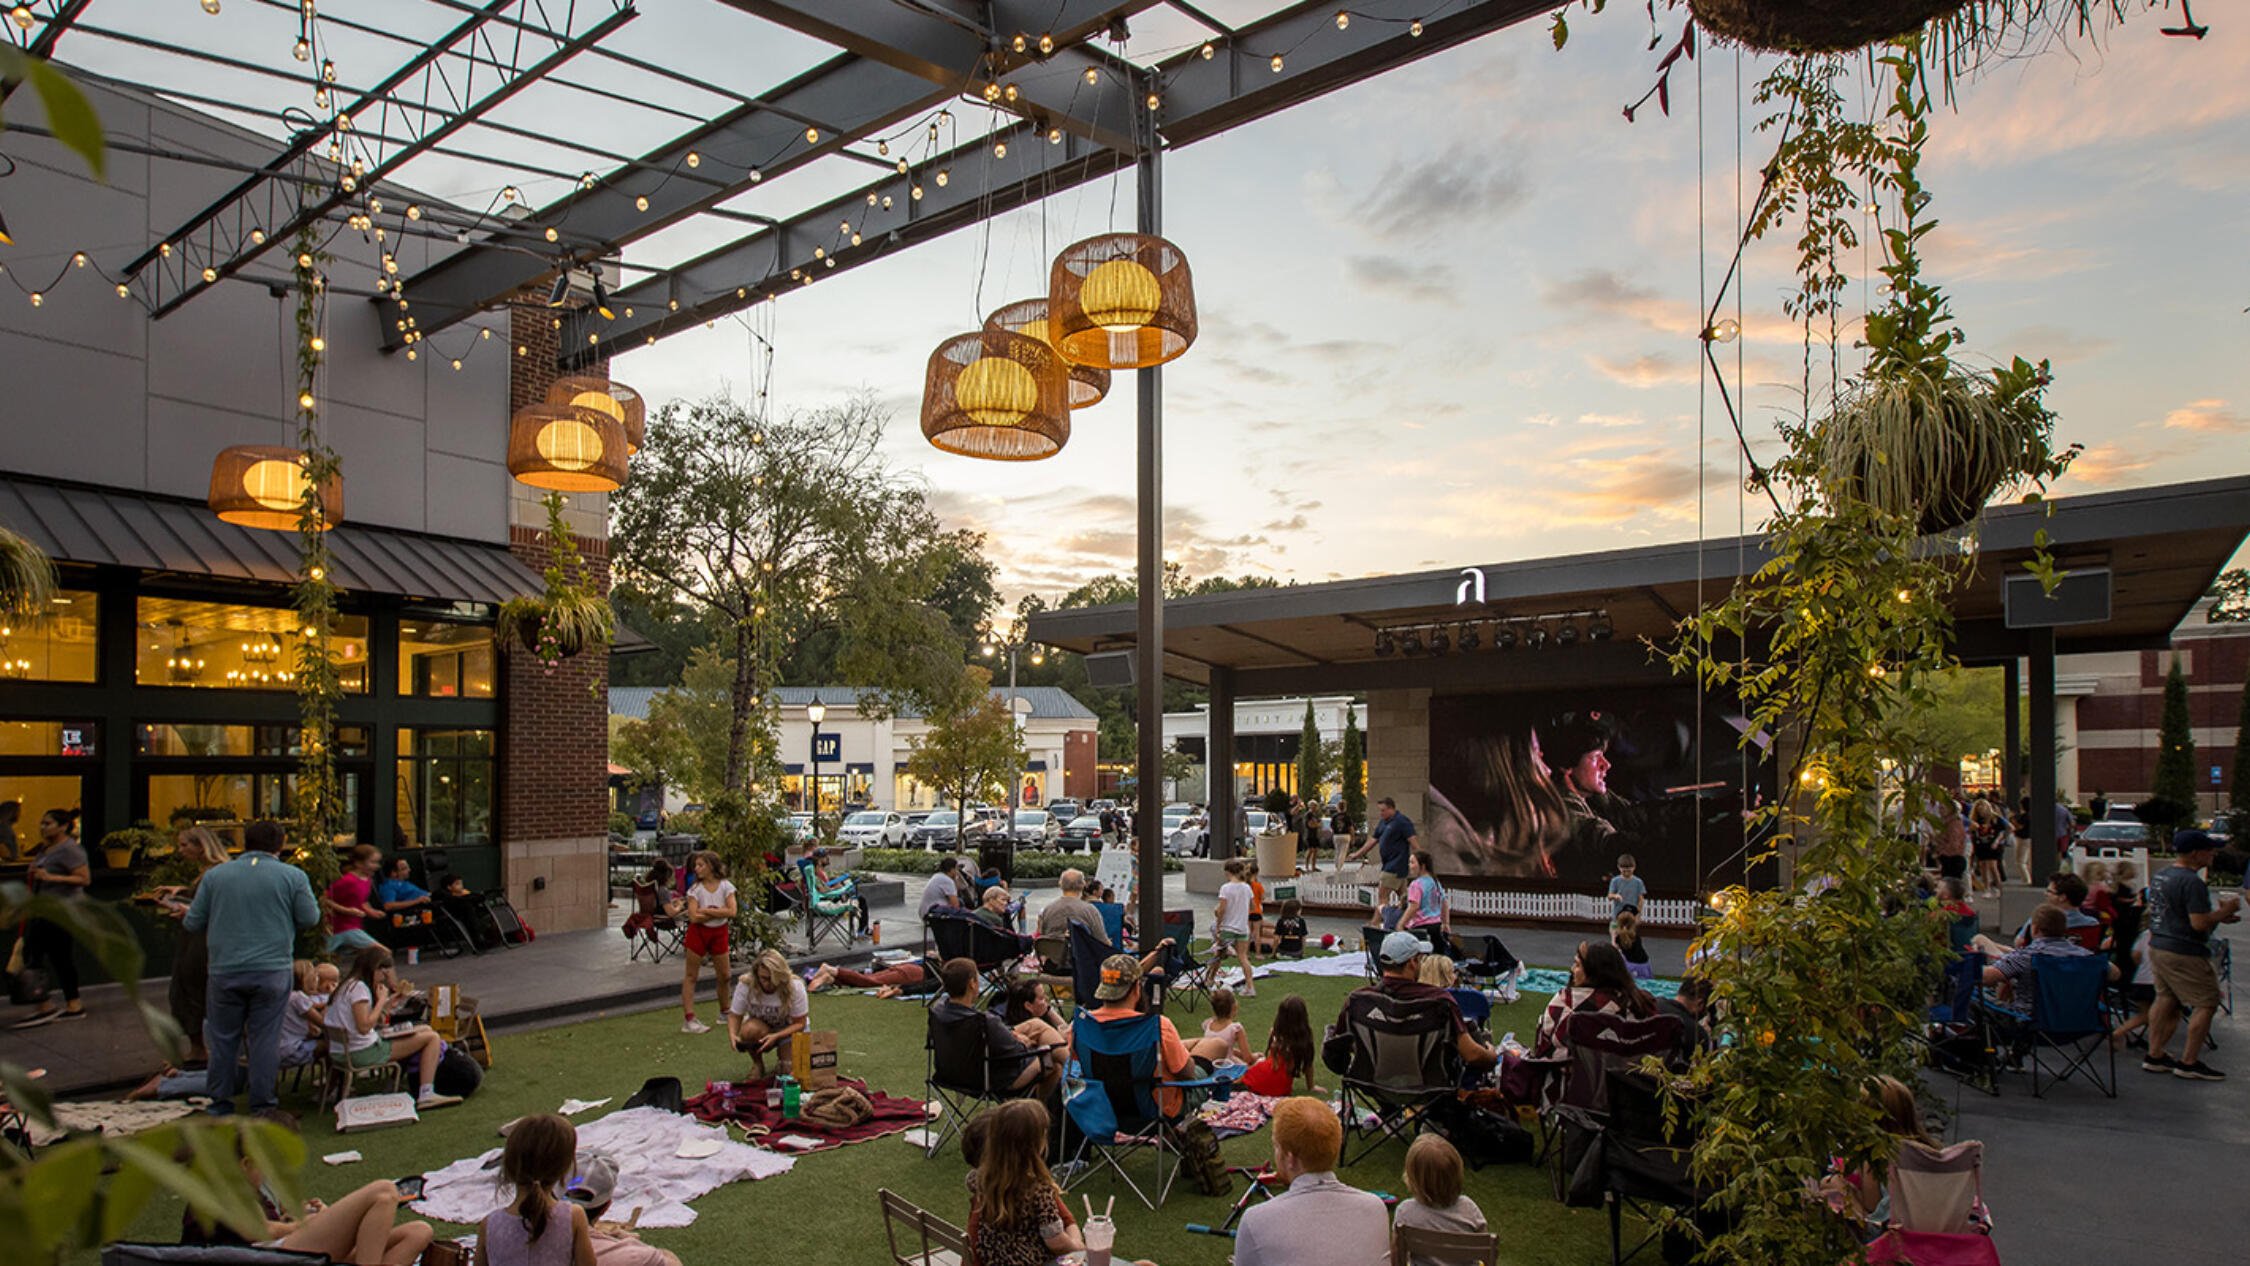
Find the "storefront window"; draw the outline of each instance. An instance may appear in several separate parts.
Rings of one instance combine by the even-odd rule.
[[[229,757],[234,756],[295,757],[302,755],[298,743],[299,727],[283,725],[236,725],[159,723],[139,726],[136,753],[143,756],[180,757]],[[367,756],[369,734],[365,726],[342,726],[337,728],[337,753],[340,757]]]
[[[208,603],[175,598],[142,596],[137,607],[136,681],[139,685],[286,691],[293,688],[300,635],[295,613],[287,608]],[[339,615],[330,650],[345,692],[357,694],[368,691],[368,619],[362,615]]]
[[[401,729],[398,733],[398,847],[486,844],[492,842],[496,742],[493,730]]]
[[[89,683],[96,680],[97,657],[98,597],[92,592],[61,589],[43,618],[32,621],[0,621],[0,680],[21,680]]]
[[[402,696],[488,698],[494,696],[495,650],[492,626],[410,618],[401,619],[398,691]]]
[[[179,773],[150,773],[146,779],[148,819],[163,829],[175,830],[198,824],[212,831],[231,853],[241,851],[244,827],[252,820],[268,818],[286,822],[293,816],[296,774],[277,772],[187,772]],[[339,771],[343,828],[331,841],[338,845],[356,844],[362,776],[352,769]]]
[[[50,809],[81,809],[87,779],[77,774],[39,774],[20,776],[0,773],[0,864],[19,864],[27,860],[39,845],[39,820]],[[82,822],[82,828],[94,825]]]
[[[0,757],[92,757],[99,754],[96,724],[89,721],[0,721]]]

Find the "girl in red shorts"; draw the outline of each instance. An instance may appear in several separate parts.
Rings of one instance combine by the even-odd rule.
[[[722,1025],[725,1019],[730,976],[729,927],[738,910],[736,888],[725,877],[724,863],[713,851],[697,851],[688,859],[696,881],[688,888],[679,913],[688,923],[683,939],[685,962],[682,996],[684,1017],[682,1032],[694,1034],[709,1032],[711,1027],[696,1019],[695,996],[703,962],[709,958],[716,973]]]

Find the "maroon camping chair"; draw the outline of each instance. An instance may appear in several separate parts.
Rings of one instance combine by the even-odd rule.
[[[631,960],[639,960],[645,951],[651,963],[660,963],[667,956],[683,950],[684,931],[679,921],[665,912],[662,897],[656,885],[645,880],[633,882],[632,889],[636,908],[621,928],[629,943]]]

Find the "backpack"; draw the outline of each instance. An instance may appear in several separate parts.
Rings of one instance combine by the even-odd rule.
[[[448,1044],[438,1063],[433,1080],[435,1090],[441,1094],[465,1098],[471,1096],[480,1088],[483,1077],[483,1070],[474,1057],[458,1045]]]
[[[1221,1153],[1219,1141],[1210,1124],[1199,1117],[1192,1117],[1177,1128],[1177,1139],[1182,1165],[1196,1188],[1205,1196],[1224,1196],[1232,1190],[1232,1180]]]
[[[504,892],[494,891],[483,895],[485,913],[500,940],[506,943],[517,944],[527,943],[533,939],[533,932],[521,919]]]
[[[1490,1164],[1531,1163],[1537,1151],[1531,1134],[1512,1116],[1489,1108],[1479,1107],[1457,1099],[1441,1101],[1431,1108],[1433,1128],[1456,1147],[1470,1167],[1479,1170]]]
[[[653,1077],[646,1080],[641,1088],[621,1106],[625,1109],[640,1107],[653,1107],[676,1113],[686,1113],[682,1084],[677,1077]]]

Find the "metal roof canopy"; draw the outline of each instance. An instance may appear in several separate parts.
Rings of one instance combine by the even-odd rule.
[[[1567,686],[1651,673],[1644,637],[1661,639],[1699,605],[1699,558],[1702,600],[1715,600],[1767,560],[1761,537],[1729,538],[1485,565],[1485,602],[1456,602],[1468,568],[1420,572],[1381,578],[1202,595],[1165,602],[1163,643],[1167,676],[1208,685],[1213,668],[1229,670],[1238,696],[1409,687]],[[2159,649],[2250,532],[2250,477],[2235,477],[2055,499],[2046,505],[1996,507],[1985,512],[1976,573],[1956,592],[1957,652],[1967,663],[1989,663],[2031,653],[2031,632],[2004,627],[2000,578],[2032,556],[2034,531],[2046,529],[2055,558],[2066,567],[2108,566],[2114,577],[2113,607],[2108,621],[2054,629],[2058,652]],[[1527,648],[1377,657],[1372,644],[1377,628],[1501,620],[1595,609],[1606,610],[1615,628],[1614,641],[1532,651]],[[1028,635],[1037,642],[1082,654],[1133,646],[1136,608],[1114,605],[1049,611],[1032,616]]]

